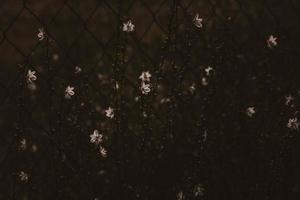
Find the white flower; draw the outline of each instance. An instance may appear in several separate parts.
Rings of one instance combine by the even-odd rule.
[[[136,96],[134,100],[136,101],[134,102],[138,102],[140,98],[139,96]]]
[[[65,97],[66,99],[70,99],[75,93],[74,91],[74,87],[68,86],[67,87],[65,91]]]
[[[198,28],[202,28],[203,26],[202,22],[203,20],[204,19],[200,18],[198,13],[197,13],[193,20],[194,21],[194,25]]]
[[[52,58],[54,61],[58,61],[59,59],[59,55],[56,53],[55,52],[52,56]]]
[[[190,92],[193,94],[196,89],[195,84],[194,82],[189,88]]]
[[[30,147],[32,148],[32,152],[37,152],[38,150],[38,148],[36,144],[34,144]]]
[[[285,104],[286,105],[288,106],[294,99],[291,95],[287,96],[284,98],[286,99]]]
[[[36,74],[35,76],[36,71],[34,71],[28,70],[27,75],[27,82],[29,83],[33,83],[33,81],[37,80]]]
[[[299,126],[300,124],[297,118],[296,117],[294,118],[290,118],[287,124],[287,127],[293,130],[299,130]]]
[[[21,181],[26,182],[29,180],[29,175],[23,171],[21,171],[19,175]]]
[[[25,150],[27,146],[27,143],[25,138],[22,138],[20,142],[19,150],[20,149],[21,150]]]
[[[90,142],[94,144],[100,144],[103,140],[103,135],[98,133],[100,132],[98,130],[94,130],[93,132],[94,133],[90,135]]]
[[[140,80],[141,78],[141,84],[140,88],[142,92],[142,94],[148,95],[146,94],[150,93],[151,89],[150,79],[152,76],[149,71],[144,71],[139,77]]]
[[[211,66],[208,66],[205,70],[207,76],[210,76],[210,72],[214,70],[213,69]]]
[[[28,89],[32,92],[36,90],[37,88],[36,84],[33,82],[29,83],[31,82],[28,82]]]
[[[132,24],[131,20],[129,20],[125,23],[123,23],[123,24],[122,30],[125,32],[130,32],[134,31],[134,29],[135,25],[133,24]]]
[[[207,131],[205,129],[203,136],[203,142],[206,142],[207,138]]]
[[[38,36],[39,41],[40,41],[44,40],[46,36],[45,32],[43,28],[39,28],[38,31],[39,31],[37,36]]]
[[[277,40],[277,37],[275,37],[272,35],[270,35],[267,41],[267,44],[269,48],[273,48],[274,47],[278,45],[276,44],[278,44],[276,40]]]
[[[106,116],[109,118],[113,118],[114,116],[114,109],[110,107],[107,107],[109,108],[105,110]]]
[[[162,104],[166,103],[171,102],[171,99],[169,98],[162,98],[160,102]]]
[[[117,81],[115,83],[115,88],[117,91],[120,87]]]
[[[180,191],[177,195],[177,200],[184,200],[185,198],[185,197],[182,191]]]
[[[150,93],[151,89],[151,87],[150,89],[151,85],[147,83],[147,84],[144,82],[142,82],[141,85],[140,90],[141,88],[142,94],[148,95]]]
[[[207,86],[208,84],[208,82],[206,78],[204,76],[201,80],[203,86]]]
[[[196,197],[205,195],[204,194],[205,189],[203,188],[202,184],[198,184],[196,185],[195,186],[193,191],[195,196]]]
[[[146,71],[142,72],[143,73],[139,76],[139,80],[140,78],[143,82],[147,81],[150,82],[150,79],[152,76],[149,71]]]
[[[145,118],[149,116],[147,114],[144,110],[142,113],[143,117],[145,117]]]
[[[102,157],[106,157],[107,155],[107,150],[103,147],[100,145],[99,147],[100,153]]]
[[[250,117],[251,117],[255,114],[256,110],[255,112],[255,107],[251,106],[252,107],[248,107],[246,110],[246,114]]]
[[[81,72],[83,70],[78,66],[75,67],[75,72],[76,74]]]

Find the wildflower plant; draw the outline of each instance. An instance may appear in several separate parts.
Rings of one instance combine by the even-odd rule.
[[[298,52],[299,20],[291,14],[298,10],[290,1],[246,1],[158,1],[65,1],[58,3],[47,1],[29,1],[1,1],[0,12],[3,16],[0,21],[0,91],[0,199],[186,199],[247,199],[246,194],[264,199],[269,199],[298,194],[297,178],[299,158],[298,145],[300,124],[299,117],[299,61]]]

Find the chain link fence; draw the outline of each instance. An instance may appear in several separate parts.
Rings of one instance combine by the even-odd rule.
[[[251,1],[231,0],[48,0],[41,1],[21,0],[16,1],[2,0],[0,4],[0,156],[0,199],[165,199],[293,199],[300,194],[300,173],[298,120],[299,78],[299,18],[300,2],[293,0],[255,0]]]

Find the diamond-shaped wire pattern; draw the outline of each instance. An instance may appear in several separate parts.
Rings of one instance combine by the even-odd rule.
[[[285,160],[292,159],[287,153],[300,153],[290,147],[292,135],[288,137],[287,122],[292,115],[296,120],[299,114],[297,102],[287,111],[282,103],[285,95],[292,94],[296,100],[299,94],[298,62],[300,37],[299,2],[292,0],[281,1],[277,0],[94,0],[47,0],[41,1],[22,0],[16,1],[2,0],[0,4],[0,133],[0,199],[118,199],[122,197],[128,199],[258,199],[275,199],[282,194],[278,190],[285,182]],[[93,145],[90,136],[97,129],[103,136],[101,144]],[[245,108],[255,105],[259,113],[254,118],[248,119]],[[123,26],[130,20],[134,26],[133,32],[122,31]],[[151,75],[150,81],[141,80],[140,75],[148,70]],[[238,155],[234,152],[251,151],[257,157]],[[299,182],[291,186],[294,193],[299,195]],[[194,21],[197,13],[201,19],[201,26]],[[253,177],[244,181],[246,173],[253,173]],[[248,162],[261,162],[252,169]],[[277,42],[268,41],[271,35],[276,37]],[[109,107],[113,109],[113,117],[107,114]],[[31,80],[28,76],[30,71],[35,73]],[[269,149],[272,145],[278,146],[277,150]],[[149,82],[150,92],[145,88]]]

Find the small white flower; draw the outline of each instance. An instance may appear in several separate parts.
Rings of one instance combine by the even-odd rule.
[[[134,31],[134,29],[135,25],[131,22],[131,20],[126,21],[128,22],[123,23],[122,31],[123,30],[125,32],[130,32]]]
[[[100,132],[98,130],[94,130],[93,132],[94,133],[90,135],[90,142],[94,144],[100,144],[103,140],[103,135],[98,133]]]
[[[207,138],[207,131],[205,129],[203,136],[203,142],[206,142]]]
[[[287,124],[287,127],[293,130],[299,130],[299,126],[300,124],[297,118],[296,117],[294,118],[290,118]]]
[[[272,35],[270,35],[267,41],[267,44],[269,48],[273,48],[274,47],[278,45],[276,44],[278,44],[276,40],[277,40],[277,37],[276,37]]]
[[[109,118],[113,118],[114,116],[114,109],[110,107],[107,107],[109,108],[105,110],[106,116]]]
[[[115,84],[115,88],[117,91],[120,87],[118,82],[116,80]]]
[[[193,94],[196,89],[196,87],[194,86],[196,86],[194,82],[189,88],[189,91]]]
[[[210,76],[210,72],[214,70],[213,69],[211,66],[208,66],[205,70],[207,76]]]
[[[21,171],[19,175],[21,181],[26,182],[29,180],[29,175],[23,171]]]
[[[147,84],[144,82],[142,82],[141,85],[140,90],[141,88],[142,94],[147,95],[151,92],[151,85],[147,83]]]
[[[203,188],[202,184],[198,184],[196,185],[195,186],[193,191],[195,196],[196,197],[205,195],[204,194],[205,189]]]
[[[65,91],[65,98],[67,99],[71,99],[71,97],[75,94],[74,89],[74,87],[68,86],[67,87]]]
[[[289,106],[288,105],[295,99],[290,95],[288,96],[286,96],[285,98],[286,102],[285,100],[285,105]]]
[[[198,28],[202,28],[203,26],[202,21],[203,21],[202,17],[201,19],[198,13],[197,13],[193,20],[194,21],[194,25]]]
[[[134,102],[138,102],[140,98],[139,96],[136,96],[134,100],[136,101]]]
[[[201,82],[203,86],[207,86],[208,84],[208,82],[206,78],[204,76],[201,80]]]
[[[177,195],[177,200],[184,200],[185,198],[185,197],[182,191],[180,191]]]
[[[43,28],[39,28],[38,31],[38,36],[37,34],[39,41],[40,41],[44,40],[46,36],[45,32]]]
[[[144,110],[142,113],[143,117],[146,117],[144,118],[148,117],[148,115]]]
[[[99,147],[100,153],[102,157],[106,157],[107,155],[107,150],[103,147],[100,145]]]
[[[55,53],[52,55],[52,59],[55,61],[58,61],[59,59],[59,54]]]
[[[144,83],[145,81],[150,82],[150,79],[152,76],[149,71],[146,71],[142,72],[143,73],[139,76],[139,80],[140,78]]]
[[[36,71],[34,71],[28,70],[27,75],[27,82],[29,83],[33,83],[33,81],[37,80],[36,74],[35,76]]]
[[[75,72],[76,74],[81,72],[83,70],[78,66],[75,67]]]
[[[27,146],[27,143],[25,138],[22,138],[20,142],[19,150],[20,149],[21,150],[25,150]]]
[[[166,103],[171,102],[171,99],[169,98],[162,98],[160,102],[162,104]]]
[[[251,117],[255,114],[256,110],[255,112],[255,107],[251,106],[252,107],[248,107],[246,110],[246,114],[250,117]]]
[[[38,150],[38,148],[36,144],[33,144],[31,147],[32,152],[37,152]]]
[[[28,89],[32,92],[34,92],[37,88],[36,84],[33,82],[29,83],[28,84]]]

